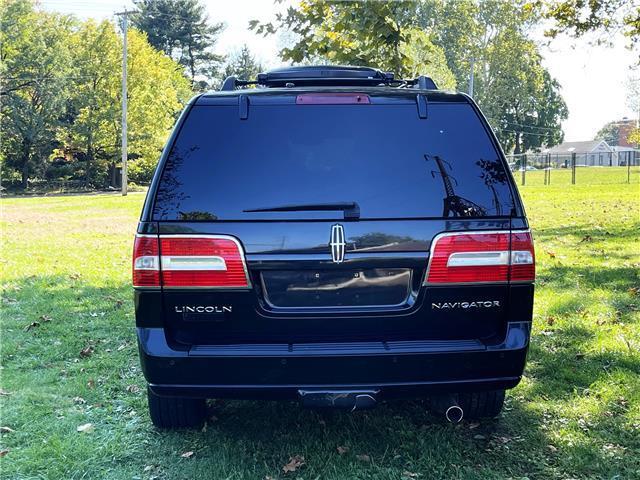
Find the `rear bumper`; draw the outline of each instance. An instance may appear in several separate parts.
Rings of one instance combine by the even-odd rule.
[[[381,397],[414,396],[435,393],[514,388],[519,382],[524,368],[530,333],[530,322],[510,323],[503,343],[488,345],[476,340],[458,341],[421,341],[324,344],[286,344],[197,346],[187,350],[177,350],[168,345],[163,328],[138,328],[137,332],[142,368],[152,390],[157,394],[212,398],[297,398],[300,389],[371,389],[379,391]]]

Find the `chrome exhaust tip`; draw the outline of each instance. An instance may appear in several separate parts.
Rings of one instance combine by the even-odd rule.
[[[453,424],[456,424],[461,422],[464,416],[464,411],[459,405],[455,404],[448,407],[445,412],[445,417],[447,421]]]

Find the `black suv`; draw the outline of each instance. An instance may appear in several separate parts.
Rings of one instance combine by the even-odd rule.
[[[404,81],[374,69],[349,67],[297,67],[261,73],[254,82],[227,78],[220,92],[200,94],[190,101],[178,121],[161,158],[146,199],[136,236],[133,261],[137,334],[153,424],[166,428],[196,426],[205,421],[205,398],[299,399],[306,407],[366,408],[382,399],[401,396],[424,396],[451,421],[499,414],[506,390],[517,385],[523,372],[531,328],[534,282],[534,249],[523,207],[499,144],[476,104],[465,94],[440,92],[428,76]]]

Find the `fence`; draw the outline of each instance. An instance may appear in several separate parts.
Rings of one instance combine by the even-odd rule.
[[[538,153],[530,154],[507,155],[507,159],[512,172],[521,185],[540,185],[585,183],[594,184],[640,183],[640,151],[634,150],[616,152],[575,153],[559,154]]]

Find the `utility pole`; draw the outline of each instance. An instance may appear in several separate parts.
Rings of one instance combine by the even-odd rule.
[[[122,192],[123,197],[127,195],[127,185],[128,181],[127,168],[127,161],[128,157],[127,152],[127,43],[128,21],[128,14],[132,12],[125,9],[125,11],[114,14],[122,17],[123,19],[122,27],[123,31],[123,44],[122,77],[122,145],[121,150],[122,168],[121,170]]]
[[[475,59],[473,56],[471,60],[470,73],[469,82],[468,93],[470,97],[473,97],[474,85],[474,73]]]

